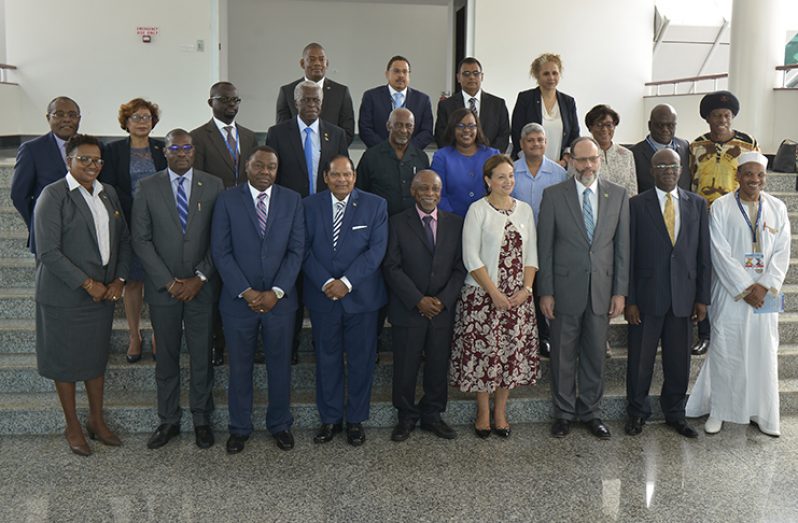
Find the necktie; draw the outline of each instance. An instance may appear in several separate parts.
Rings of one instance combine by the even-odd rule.
[[[592,192],[591,188],[586,188],[583,193],[583,203],[582,207],[585,226],[589,243],[592,243],[593,236],[595,225],[592,206],[590,200],[590,196]]]
[[[304,151],[306,164],[308,173],[309,187],[309,194],[315,194],[315,187],[313,173],[313,151],[312,136],[313,130],[308,126],[305,130],[306,135],[304,143]]]
[[[472,113],[477,114],[476,98],[472,96],[469,100],[469,109]]]
[[[177,210],[182,232],[185,234],[187,226],[188,210],[188,200],[183,186],[184,178],[181,176],[176,179],[178,184],[177,191]]]
[[[341,228],[345,205],[343,201],[339,201],[335,203],[335,210],[333,222],[333,249],[335,250],[337,246],[338,241]]]
[[[234,165],[236,164],[237,160],[237,144],[235,136],[233,134],[233,126],[225,126],[224,128],[227,133],[227,139],[226,139],[229,152]]]
[[[256,212],[258,221],[259,231],[260,236],[264,237],[266,228],[267,218],[266,200],[268,197],[266,192],[261,192],[257,197]]]
[[[667,193],[664,208],[664,214],[663,214],[666,227],[669,236],[672,244],[675,245],[675,212],[671,193]]]
[[[434,251],[435,243],[434,235],[431,227],[431,223],[433,219],[432,215],[425,215],[422,219],[424,226],[424,230],[428,247],[432,251]]]
[[[393,94],[393,109],[399,108],[403,106],[403,100],[404,96],[401,92],[397,92]]]

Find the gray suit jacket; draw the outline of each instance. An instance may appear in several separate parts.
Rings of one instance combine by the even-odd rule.
[[[572,315],[580,314],[590,305],[594,314],[607,314],[613,294],[627,296],[629,269],[629,201],[625,188],[605,180],[599,179],[597,194],[599,203],[592,245],[588,240],[578,196],[575,179],[572,178],[544,190],[538,225],[538,248],[539,268],[537,284],[541,296],[553,295],[555,299],[555,315],[559,312]]]
[[[145,270],[145,298],[151,305],[168,305],[178,303],[166,290],[174,278],[191,278],[198,270],[209,279],[197,297],[207,296],[210,300],[214,286],[218,285],[210,252],[210,237],[212,213],[216,198],[224,189],[221,181],[216,176],[194,169],[190,195],[188,220],[185,236],[180,225],[174,196],[167,169],[141,181],[133,204],[131,229],[133,247]]]
[[[37,201],[34,211],[34,221],[37,259],[36,270],[36,301],[43,304],[65,307],[92,304],[92,298],[80,287],[87,278],[108,284],[118,277],[127,278],[131,251],[128,230],[119,200],[113,187],[104,184],[101,196],[109,215],[110,259],[105,267],[102,263],[93,219],[90,209],[79,190],[70,191],[64,178],[44,188]]]
[[[245,183],[247,179],[245,172],[245,163],[254,148],[258,145],[254,132],[236,123],[238,135],[240,153],[238,163],[234,165],[225,141],[212,118],[209,122],[191,131],[192,141],[195,148],[194,168],[211,174],[221,179],[225,188],[231,187]]]

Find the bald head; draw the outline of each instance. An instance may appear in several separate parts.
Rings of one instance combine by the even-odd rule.
[[[652,157],[651,162],[651,171],[656,187],[666,192],[672,192],[676,187],[681,174],[681,159],[675,151],[669,148],[658,150]]]
[[[677,118],[677,114],[674,108],[668,104],[660,104],[651,109],[648,126],[652,139],[658,143],[665,145],[670,144],[674,138]]]
[[[411,183],[411,194],[414,198],[418,207],[426,213],[430,213],[435,210],[441,198],[442,182],[437,173],[429,169],[425,169],[416,173]]]

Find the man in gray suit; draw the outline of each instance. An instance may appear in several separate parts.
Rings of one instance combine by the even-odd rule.
[[[628,285],[629,257],[629,205],[626,190],[620,186],[600,178],[601,158],[598,144],[590,137],[581,137],[572,142],[569,169],[572,178],[544,190],[538,225],[538,254],[540,267],[537,280],[542,312],[551,322],[551,354],[552,386],[555,420],[550,433],[555,437],[565,437],[570,431],[570,422],[577,420],[587,423],[592,434],[602,439],[609,439],[610,432],[599,417],[600,403],[603,393],[603,369],[609,320],[623,313]]]
[[[159,348],[156,369],[159,426],[147,443],[148,449],[160,448],[180,432],[180,372],[179,357],[184,326],[190,361],[190,389],[189,400],[195,431],[197,447],[208,448],[214,444],[214,438],[210,426],[210,416],[213,409],[212,391],[213,369],[211,362],[212,319],[218,282],[210,251],[211,217],[216,198],[224,189],[220,178],[193,168],[194,152],[191,135],[181,128],[168,132],[164,149],[168,168],[140,182],[132,211],[132,242],[145,270],[145,299],[149,305],[152,324]]]

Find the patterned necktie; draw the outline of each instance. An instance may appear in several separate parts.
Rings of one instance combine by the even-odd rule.
[[[337,246],[338,241],[341,228],[344,211],[345,207],[345,203],[341,201],[335,202],[335,212],[333,220],[333,249],[335,250]]]
[[[187,226],[188,210],[188,202],[186,193],[183,186],[184,178],[181,176],[176,179],[178,184],[177,191],[177,210],[182,232],[185,234]]]
[[[430,215],[425,215],[422,219],[424,226],[424,230],[428,247],[432,251],[434,251],[435,245],[435,241],[433,232],[431,227],[431,223],[434,218]]]
[[[258,194],[257,198],[256,211],[258,221],[259,231],[261,238],[265,237],[265,232],[267,220],[267,214],[266,201],[268,197],[267,192],[263,192]]]
[[[582,208],[585,226],[589,243],[592,243],[593,236],[595,225],[592,206],[590,200],[590,196],[592,192],[591,188],[586,188],[583,193],[583,203]]]
[[[238,155],[237,146],[237,142],[233,132],[234,126],[225,126],[224,128],[227,133],[227,142],[228,150],[231,156],[234,166],[237,162],[237,153]]]
[[[316,191],[313,176],[313,150],[312,135],[313,131],[309,126],[304,130],[306,134],[304,145],[304,151],[306,164],[308,173],[309,187],[309,194],[313,195]]]
[[[663,215],[667,231],[671,241],[672,245],[675,245],[676,238],[675,237],[675,212],[671,193],[667,193],[664,207],[664,211]]]
[[[477,109],[476,102],[477,101],[475,97],[471,97],[469,100],[469,109],[472,113],[476,114],[478,113]]]
[[[401,92],[397,92],[393,94],[393,109],[399,108],[403,106],[403,100],[404,96]]]

